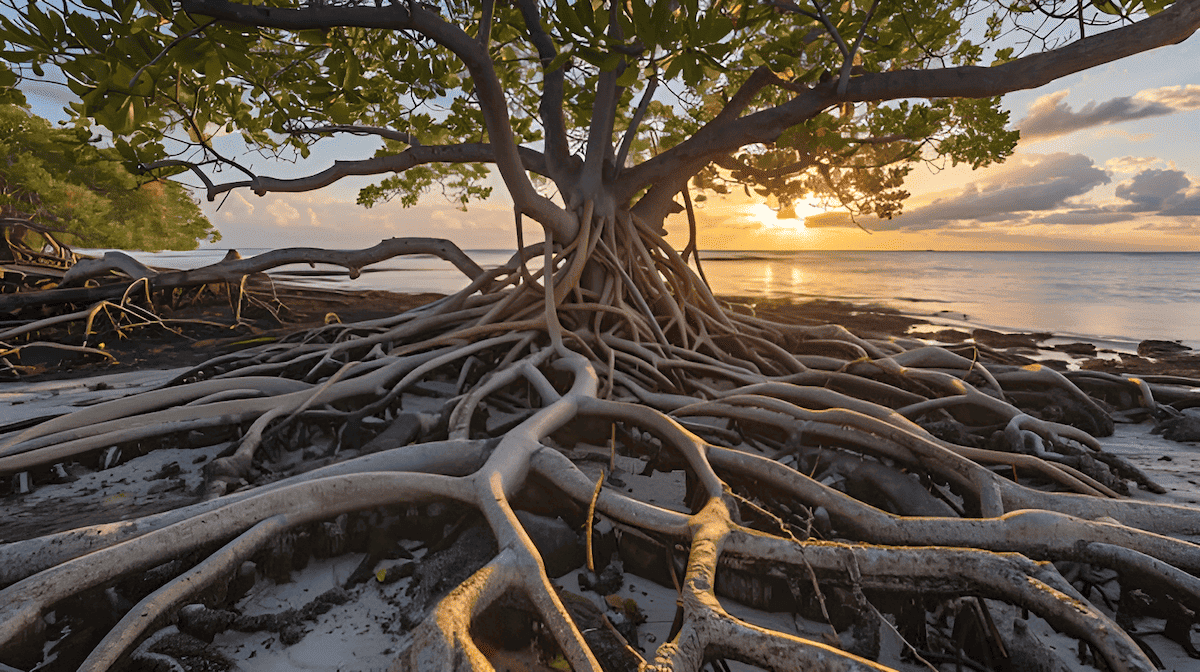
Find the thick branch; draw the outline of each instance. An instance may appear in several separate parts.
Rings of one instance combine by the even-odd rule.
[[[613,155],[612,136],[621,89],[616,82],[628,65],[623,59],[613,70],[600,73],[596,87],[595,104],[593,108],[584,160],[583,177],[585,188],[595,189],[604,178],[605,164]],[[608,32],[610,36],[619,39],[621,31],[616,22],[616,8],[610,5],[610,23]]]
[[[658,78],[654,75],[647,85],[643,93],[642,98],[629,123],[622,140],[615,162],[615,170],[619,172],[623,167],[644,115],[657,88]]]
[[[1079,40],[1055,50],[1030,55],[994,66],[963,66],[954,68],[867,73],[848,79],[844,97],[838,97],[836,79],[800,94],[784,104],[732,120],[724,112],[689,139],[657,157],[623,173],[619,193],[630,196],[646,186],[653,186],[638,206],[639,215],[666,211],[667,204],[685,181],[710,162],[749,144],[773,142],[784,130],[810,118],[841,101],[862,102],[917,98],[962,97],[981,98],[1039,87],[1056,79],[1162,46],[1183,42],[1200,28],[1200,0],[1180,0],[1161,13],[1133,24]]]
[[[879,4],[879,0],[874,0],[864,19],[858,35],[853,45],[845,57],[843,64],[840,70],[838,89],[838,96],[844,96],[852,70],[854,57],[857,53],[873,15]]]
[[[1030,55],[991,67],[967,66],[935,70],[904,70],[886,73],[866,73],[849,81],[845,100],[856,102],[907,98],[968,97],[975,98],[995,96],[1019,90],[1035,88],[1066,76],[1160,47],[1183,42],[1200,28],[1200,0],[1179,0],[1163,12],[1130,25],[1082,39],[1057,49]]]
[[[219,194],[241,187],[249,187],[259,196],[272,192],[306,192],[322,188],[350,176],[374,175],[404,171],[415,166],[430,163],[495,163],[494,145],[484,143],[470,143],[457,145],[414,146],[398,154],[359,160],[337,161],[328,169],[306,177],[286,179],[257,176],[253,179],[216,184],[205,178],[208,200],[213,201]],[[518,147],[523,169],[539,174],[546,174],[545,157],[535,150]],[[197,173],[202,173],[196,166],[187,162],[171,159],[143,165],[144,170],[178,166],[185,166]]]
[[[508,113],[507,98],[486,48],[469,35],[420,3],[392,3],[375,7],[313,5],[304,9],[284,9],[245,5],[219,0],[182,0],[181,9],[195,15],[204,15],[242,25],[290,30],[327,29],[341,26],[398,30],[414,30],[444,46],[462,60],[473,81],[494,154],[494,161],[518,210],[554,231],[561,240],[572,240],[579,224],[575,218],[536,191],[525,172]]]
[[[585,153],[583,178],[585,182],[595,190],[603,178],[605,160],[612,154],[611,138],[614,125],[618,92],[616,81],[622,67],[609,72],[602,72],[599,77],[596,92],[597,104],[594,106]]]
[[[519,0],[518,5],[530,36],[537,50],[544,71],[543,92],[539,105],[539,111],[545,136],[545,151],[549,170],[555,174],[567,171],[569,155],[565,121],[563,115],[564,83],[565,72],[562,66],[552,70],[547,69],[558,54],[554,43],[541,27],[541,11],[536,3],[529,0]]]

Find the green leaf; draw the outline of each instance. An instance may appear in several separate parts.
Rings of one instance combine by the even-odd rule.
[[[596,31],[597,17],[594,11],[590,0],[577,0],[573,8],[574,13],[583,28],[580,32],[581,35],[595,35],[600,31]]]
[[[1143,0],[1143,6],[1148,14],[1152,16],[1159,13],[1167,8],[1175,0]]]
[[[29,22],[40,34],[43,38],[53,40],[55,37],[54,22],[46,14],[42,12],[34,2],[30,2],[27,7],[27,13],[25,17]]]
[[[652,47],[657,44],[653,30],[652,13],[650,5],[644,0],[629,0],[629,7],[633,22],[633,26],[636,34],[647,47]]]
[[[668,27],[671,17],[671,3],[658,1],[654,3],[650,23],[650,33],[653,37],[652,44],[664,44],[668,35]]]
[[[348,124],[352,121],[349,107],[343,100],[338,100],[329,105],[326,110],[331,120],[336,124]]]
[[[145,0],[157,15],[166,19],[171,19],[174,15],[174,9],[170,0]]]
[[[630,87],[637,83],[641,72],[636,66],[627,66],[622,74],[617,79],[617,86],[624,87]]]
[[[214,84],[219,80],[225,76],[225,65],[218,53],[214,51],[205,61],[203,67],[203,73],[205,77],[205,81],[210,84]]]
[[[137,2],[134,0],[115,0],[114,5],[118,12],[119,17],[122,23],[128,24],[132,20],[133,14],[137,7]]]
[[[565,66],[572,59],[572,51],[568,49],[557,54],[551,62],[546,68],[546,72],[552,72]]]
[[[108,46],[108,42],[98,29],[94,20],[81,14],[72,12],[66,19],[66,24],[69,30],[89,48],[98,51],[102,51]]]

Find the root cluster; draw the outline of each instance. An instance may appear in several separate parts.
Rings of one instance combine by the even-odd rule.
[[[23,669],[42,662],[48,615],[118,585],[132,605],[104,631],[77,632],[79,669],[110,669],[137,661],[181,665],[160,647],[164,627],[208,614],[224,629],[243,622],[226,610],[249,560],[264,569],[284,556],[332,556],[353,547],[368,553],[363,572],[375,572],[398,538],[422,538],[422,521],[399,513],[427,503],[475,514],[496,544],[467,576],[421,597],[428,610],[401,622],[413,635],[395,670],[493,669],[501,658],[485,632],[500,608],[534,621],[542,664],[561,659],[573,669],[697,670],[735,660],[765,669],[878,670],[893,664],[1008,670],[1042,651],[1021,614],[1032,614],[1080,643],[1081,659],[1105,670],[1153,670],[1157,653],[1143,639],[1145,618],[1168,620],[1167,635],[1190,653],[1200,594],[1199,510],[1127,495],[1158,487],[1133,465],[1103,450],[1095,437],[1113,433],[1113,412],[1158,410],[1161,398],[1184,399],[1193,380],[1157,383],[994,363],[979,349],[968,355],[902,338],[865,340],[837,326],[804,327],[774,323],[724,305],[667,242],[633,216],[594,217],[590,203],[579,210],[581,235],[563,246],[552,240],[523,249],[505,266],[486,270],[461,262],[471,284],[452,296],[392,318],[320,327],[279,342],[212,359],[158,388],[0,434],[0,475],[29,489],[45,487],[72,464],[104,469],[149,450],[220,446],[191,502],[172,510],[6,542],[0,553],[0,662]],[[528,528],[530,512],[556,515],[585,537],[589,581],[601,585],[610,559],[678,590],[678,609],[670,639],[643,655],[589,602],[555,585],[547,570],[553,564]],[[684,472],[687,495],[673,507],[656,506],[587,476],[580,464],[601,462],[607,475],[617,456],[639,458],[647,473]],[[722,607],[718,595],[764,609],[788,610],[829,626],[831,636],[806,639],[741,620]],[[902,640],[900,661],[882,659],[880,637]],[[616,531],[614,544],[593,539],[598,524]]]

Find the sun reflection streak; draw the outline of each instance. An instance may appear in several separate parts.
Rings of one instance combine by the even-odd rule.
[[[796,294],[800,293],[800,290],[806,282],[806,274],[801,267],[793,265],[791,268],[791,287],[792,293]]]

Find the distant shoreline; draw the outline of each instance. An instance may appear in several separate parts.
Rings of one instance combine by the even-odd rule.
[[[753,250],[723,251],[702,251],[702,265],[716,294],[799,300],[824,299],[855,304],[876,303],[936,322],[956,321],[1000,331],[1048,331],[1068,337],[1100,341],[1127,349],[1146,339],[1173,340],[1200,349],[1200,252],[973,252],[873,251],[793,252]],[[322,265],[282,267],[275,277],[298,280],[310,286],[351,290],[451,293],[467,285],[464,276],[445,261],[427,256],[395,258],[369,267],[353,282],[342,269]],[[140,261],[152,266],[190,268],[220,261],[226,247],[189,252],[133,253]],[[474,260],[485,268],[506,263],[512,250],[467,250]],[[263,248],[240,248],[245,257],[262,252]]]

